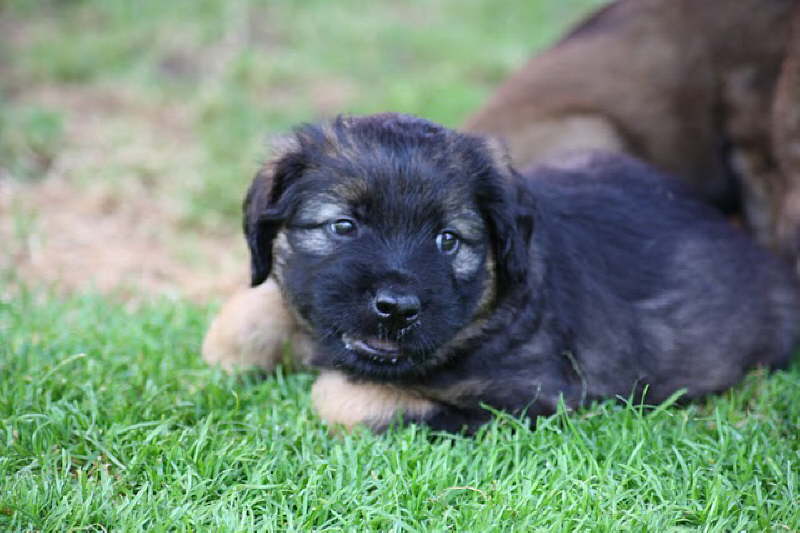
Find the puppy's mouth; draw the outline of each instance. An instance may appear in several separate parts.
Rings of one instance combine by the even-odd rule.
[[[404,359],[400,346],[397,342],[392,341],[375,337],[357,338],[349,334],[343,334],[342,338],[345,348],[370,361],[377,364],[388,365],[396,365]]]

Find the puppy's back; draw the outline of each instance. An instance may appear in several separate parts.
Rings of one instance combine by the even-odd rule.
[[[745,369],[755,365],[785,367],[797,343],[800,320],[800,290],[788,265],[755,244],[751,239],[727,222],[719,212],[703,203],[678,180],[661,174],[647,165],[626,156],[591,153],[532,169],[524,174],[540,224],[546,224],[547,248],[559,268],[553,268],[549,275],[576,278],[585,293],[572,296],[575,300],[560,303],[566,314],[580,308],[573,322],[600,347],[614,345],[601,339],[615,337],[626,324],[635,323],[638,327],[628,334],[641,338],[647,353],[640,354],[653,399],[685,387],[691,397],[721,390],[735,383]]]

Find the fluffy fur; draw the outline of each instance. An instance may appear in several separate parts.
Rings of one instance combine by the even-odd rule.
[[[487,103],[465,122],[465,130],[504,138],[515,162],[521,169],[567,149],[603,149],[631,154],[689,182],[705,200],[739,216],[760,242],[796,261],[800,247],[800,165],[796,162],[800,100],[796,71],[800,53],[800,4],[795,0],[618,0],[598,9],[551,48],[533,57],[497,89]]]
[[[379,430],[395,415],[445,430],[473,430],[490,418],[482,404],[531,417],[552,413],[561,398],[572,409],[595,399],[622,396],[658,403],[682,388],[689,399],[726,389],[754,365],[785,366],[798,335],[798,291],[788,267],[755,245],[672,178],[623,155],[590,154],[518,174],[495,145],[478,136],[459,133],[421,119],[393,114],[341,119],[319,126],[304,126],[253,182],[245,205],[245,230],[252,257],[252,281],[255,286],[273,275],[293,316],[315,341],[311,364],[323,370],[313,398],[322,417],[351,426],[359,421]]]
[[[228,372],[240,368],[254,367],[270,373],[284,358],[284,352],[287,343],[291,341],[292,359],[302,363],[310,357],[310,349],[306,337],[296,330],[295,321],[286,309],[279,289],[274,281],[270,280],[256,287],[241,290],[228,300],[213,320],[203,342],[202,351],[204,360],[211,365],[219,365]]]

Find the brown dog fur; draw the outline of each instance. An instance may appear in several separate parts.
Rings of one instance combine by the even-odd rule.
[[[773,198],[777,201],[770,207],[775,211],[776,229],[776,238],[778,242],[790,242],[797,237],[797,230],[800,226],[800,8],[793,16],[791,39],[786,52],[776,92],[772,113],[772,139],[779,171],[775,174],[776,182],[770,184],[773,191]]]
[[[792,258],[797,255],[800,214],[800,182],[797,164],[784,164],[792,141],[797,139],[797,94],[795,86],[798,46],[789,47],[792,15],[799,3],[793,0],[622,0],[600,9],[550,49],[534,57],[498,89],[484,107],[467,120],[465,130],[502,137],[507,142],[514,164],[521,169],[565,150],[588,148],[626,151],[692,183],[709,201],[727,208],[742,208],[744,220],[760,241]],[[739,197],[742,206],[730,205]]]

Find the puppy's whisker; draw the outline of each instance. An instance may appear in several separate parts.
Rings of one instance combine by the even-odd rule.
[[[406,334],[412,330],[421,326],[421,320],[416,322],[415,322],[408,326],[399,330],[397,337],[397,341],[400,341]]]
[[[329,327],[322,331],[320,337],[324,340],[328,340],[339,339],[345,332],[339,328],[335,327]]]

